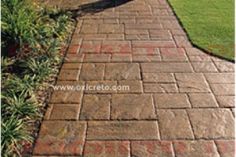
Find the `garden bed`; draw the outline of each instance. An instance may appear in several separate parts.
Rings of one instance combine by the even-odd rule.
[[[70,13],[54,8],[43,8],[39,5],[25,0],[3,0],[1,8],[2,10],[2,35],[2,55],[1,59],[2,87],[1,104],[2,115],[1,128],[2,126],[1,140],[2,148],[1,146],[2,156],[26,156],[31,153],[34,140],[37,135],[41,119],[42,119],[51,90],[50,88],[54,83],[64,56],[70,36],[73,30],[75,22],[72,19]]]

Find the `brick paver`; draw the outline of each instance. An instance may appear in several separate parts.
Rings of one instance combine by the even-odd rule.
[[[217,148],[214,143],[214,141],[207,141],[202,140],[198,141],[178,141],[174,142],[174,147],[176,154],[177,157],[200,157],[198,156],[205,157],[220,157],[219,152],[218,154]]]
[[[140,95],[136,94],[115,94],[117,95],[113,95],[112,99],[111,110],[111,119],[154,119],[156,118],[155,113],[154,105],[152,100],[151,95],[145,94]]]
[[[96,156],[101,157],[109,157],[113,156],[118,157],[129,157],[130,147],[130,145],[128,141],[87,141],[85,145],[84,156],[87,157],[92,157]]]
[[[78,22],[56,84],[66,88],[54,90],[37,139],[34,150],[34,155],[38,157],[51,156],[120,157],[220,157],[233,157],[235,148],[234,141],[234,94],[234,64],[209,55],[192,46],[171,8],[166,0],[120,0],[112,1],[78,0],[48,0],[46,5],[57,5],[65,9],[77,10]]]
[[[138,157],[142,157],[146,156],[150,157],[154,157],[158,156],[163,157],[174,157],[173,147],[172,146],[171,142],[167,141],[133,141],[131,144],[132,152],[131,152],[133,156]]]
[[[158,110],[157,112],[158,116],[161,138],[162,139],[166,140],[181,139],[192,139],[194,138],[190,123],[188,116],[185,110]]]

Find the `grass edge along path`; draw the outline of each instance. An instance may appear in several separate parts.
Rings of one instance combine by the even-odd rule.
[[[168,0],[169,4],[173,9],[179,19],[180,22],[186,31],[193,45],[211,54],[230,61],[234,61],[234,4],[233,0],[201,0],[197,1],[189,0]]]

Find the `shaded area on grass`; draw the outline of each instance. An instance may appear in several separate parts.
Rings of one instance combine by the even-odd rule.
[[[168,0],[182,23],[188,34],[192,42],[197,46],[205,50],[213,53],[217,55],[230,60],[234,60],[234,0],[197,0],[199,1],[191,0]]]

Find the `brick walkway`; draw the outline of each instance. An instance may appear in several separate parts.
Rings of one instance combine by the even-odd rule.
[[[57,156],[122,157],[220,157],[234,157],[234,64],[208,55],[192,47],[166,0],[134,0],[126,3],[122,0],[115,8],[108,4],[95,3],[91,5],[83,5],[92,2],[87,0],[59,0],[54,1],[50,0],[50,4],[56,3],[63,7],[75,8],[82,6],[78,13],[80,17],[63,66],[58,78],[57,85],[88,85],[92,86],[105,85],[110,87],[117,86],[129,86],[130,90],[88,90],[82,91],[64,90],[56,90],[52,95],[48,109],[41,127],[34,151],[34,156]],[[97,8],[97,12],[93,13],[91,6]],[[99,6],[107,7],[107,9],[99,9]]]

